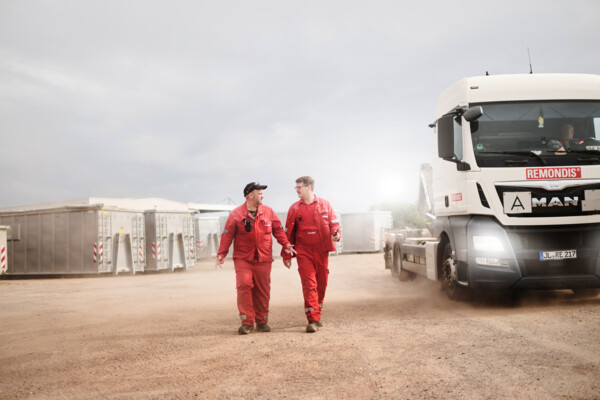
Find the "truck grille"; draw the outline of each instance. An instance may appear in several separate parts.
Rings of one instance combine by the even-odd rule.
[[[532,197],[538,199],[546,199],[549,205],[551,199],[556,198],[563,200],[567,197],[573,199],[577,197],[578,200],[577,205],[560,206],[548,207],[550,206],[540,207],[533,207],[531,213],[517,214],[511,214],[510,217],[520,218],[543,217],[573,216],[588,215],[595,215],[600,214],[600,211],[582,211],[582,200],[585,200],[584,194],[585,190],[596,190],[600,189],[600,184],[596,183],[594,184],[571,187],[568,187],[562,190],[547,190],[543,188],[535,187],[511,186],[496,185],[496,190],[501,202],[504,203],[504,192],[531,192]]]
[[[524,277],[547,276],[558,276],[581,275],[585,275],[593,273],[595,263],[590,258],[580,259],[571,260],[553,261],[525,260],[524,259],[521,271]]]
[[[589,225],[542,227],[512,228],[507,228],[507,233],[523,276],[557,276],[591,274],[595,272],[599,254],[600,242],[600,224],[591,224]],[[539,251],[564,250],[570,250],[577,249],[577,259],[573,259],[550,261],[539,261]]]

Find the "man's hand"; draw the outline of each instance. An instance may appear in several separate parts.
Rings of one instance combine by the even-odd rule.
[[[289,270],[291,266],[291,259],[284,259],[283,261],[285,268],[286,266]]]
[[[291,255],[293,255],[297,254],[296,250],[294,249],[292,244],[288,244],[285,249],[285,252]]]
[[[340,231],[336,231],[332,238],[333,238],[333,241],[338,242],[340,241],[341,237],[340,233],[338,232]]]
[[[222,266],[224,263],[224,258],[219,256],[218,255],[216,261],[215,265],[215,269],[220,269],[224,268]]]

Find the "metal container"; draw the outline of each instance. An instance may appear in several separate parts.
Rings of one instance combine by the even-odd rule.
[[[197,215],[194,220],[194,224],[196,239],[196,259],[205,259],[213,257],[216,257],[219,246],[219,240],[221,232],[220,217],[218,216],[209,216]]]
[[[342,233],[342,253],[371,252],[378,252],[383,251],[385,230],[392,228],[392,211],[370,211],[361,213],[345,213],[341,215]]]
[[[193,215],[189,212],[175,211],[170,211],[146,210],[144,213],[147,243],[146,252],[146,264],[145,271],[151,271],[185,269],[194,265],[195,254],[194,249],[195,236],[194,231]]]
[[[1,211],[0,216],[0,225],[10,225],[11,234],[7,242],[8,258],[7,273],[11,275],[96,274],[111,273],[116,274],[125,272],[134,273],[143,271],[145,262],[144,253],[145,240],[144,217],[142,212],[95,204],[15,211]]]

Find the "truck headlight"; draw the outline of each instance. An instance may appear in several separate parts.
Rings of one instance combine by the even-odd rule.
[[[473,236],[474,249],[478,251],[491,252],[500,252],[504,251],[504,247],[499,237],[493,236]]]

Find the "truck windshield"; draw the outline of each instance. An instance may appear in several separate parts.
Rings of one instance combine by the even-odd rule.
[[[572,165],[596,163],[600,164],[600,101],[567,101],[553,102],[512,102],[471,104],[470,106],[481,106],[484,114],[476,121],[470,123],[472,142],[477,164],[481,167],[517,167],[527,165]]]

